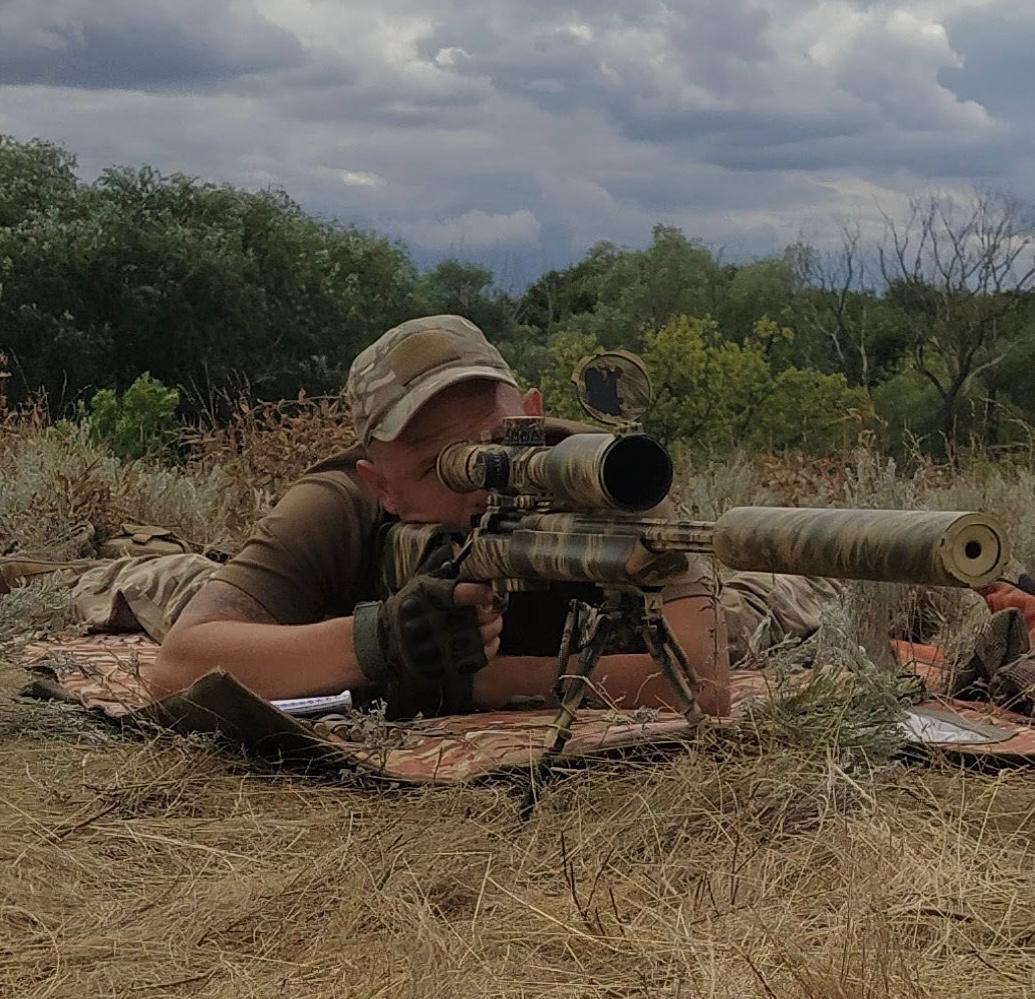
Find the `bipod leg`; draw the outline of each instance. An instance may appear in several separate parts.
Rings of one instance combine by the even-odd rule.
[[[650,655],[660,667],[676,696],[678,709],[695,728],[703,723],[704,717],[697,703],[696,692],[699,687],[699,681],[683,650],[673,635],[658,605],[645,598],[641,632]]]
[[[564,680],[568,675],[568,668],[573,648],[575,634],[582,636],[584,631],[585,612],[591,610],[589,606],[574,598],[570,603],[564,626],[558,655],[556,675],[552,692],[559,702],[563,700],[564,690]]]
[[[561,703],[544,741],[544,753],[549,756],[560,752],[571,734],[570,725],[584,696],[587,679],[592,673],[611,635],[613,623],[610,610],[606,605],[603,609],[582,605],[580,610],[583,626],[580,644],[580,650],[574,673],[559,681]]]

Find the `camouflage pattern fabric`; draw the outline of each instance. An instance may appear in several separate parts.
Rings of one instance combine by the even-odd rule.
[[[64,561],[31,558],[26,556],[11,556],[0,558],[0,595],[43,578],[47,578],[60,585],[72,586],[84,572],[91,568],[106,564],[102,561],[94,559],[83,559]]]
[[[720,605],[726,617],[731,665],[759,665],[765,651],[792,641],[801,641],[813,634],[819,627],[823,608],[838,601],[843,588],[835,580],[754,572],[741,572],[733,575],[723,583],[719,597]]]
[[[365,447],[374,439],[389,441],[396,439],[419,408],[448,386],[472,379],[489,379],[517,387],[517,383],[499,351],[488,342],[481,330],[467,319],[453,315],[438,315],[410,320],[388,331],[355,358],[347,378],[346,395],[358,437]]]
[[[116,721],[159,723],[177,732],[218,732],[259,759],[291,763],[302,767],[329,766],[400,783],[453,783],[508,771],[525,771],[541,757],[544,732],[554,718],[553,710],[491,712],[393,724],[368,715],[331,715],[312,723],[289,717],[221,672],[209,673],[187,691],[153,704],[140,677],[159,646],[140,635],[98,635],[32,645],[25,650],[25,664],[35,677],[23,693],[40,698],[56,698],[93,709]],[[1029,719],[997,706],[934,697],[910,709],[928,723],[950,723],[956,731],[950,741],[938,742],[937,729],[913,740],[959,754],[1035,762],[1035,731]],[[583,709],[576,718],[563,758],[624,754],[692,744],[691,727],[681,715],[670,712]],[[733,724],[753,706],[780,695],[770,676],[755,671],[733,670],[731,677]],[[790,679],[797,683],[808,683],[807,670]]]
[[[184,608],[219,565],[199,554],[175,554],[159,556],[133,556],[91,565],[79,574],[72,586],[71,599],[75,620],[97,631],[142,630],[155,641],[161,642]]]
[[[156,525],[146,525],[133,522],[121,523],[122,532],[96,544],[98,555],[105,560],[133,556],[181,554],[189,552],[189,546],[170,529]]]

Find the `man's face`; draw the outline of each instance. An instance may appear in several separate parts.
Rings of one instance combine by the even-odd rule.
[[[541,397],[534,390],[523,398],[517,390],[501,383],[483,380],[462,383],[444,390],[418,410],[401,437],[391,442],[375,441],[370,449],[370,460],[359,462],[360,475],[377,493],[384,508],[407,523],[441,523],[467,527],[473,517],[484,512],[487,495],[483,492],[460,494],[447,489],[437,478],[436,465],[438,454],[446,445],[459,441],[479,441],[484,433],[495,434],[506,416],[541,415]]]

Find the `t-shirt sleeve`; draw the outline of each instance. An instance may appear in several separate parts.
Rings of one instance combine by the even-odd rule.
[[[350,613],[355,603],[366,595],[378,505],[359,484],[341,473],[311,473],[293,485],[270,513],[259,522],[240,553],[216,571],[212,577],[235,586],[259,602],[279,624],[302,624]]]

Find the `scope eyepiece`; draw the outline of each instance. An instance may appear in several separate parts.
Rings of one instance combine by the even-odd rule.
[[[510,477],[510,460],[507,452],[500,449],[481,451],[475,459],[475,478],[478,482],[481,489],[490,490],[500,490],[508,488]]]

